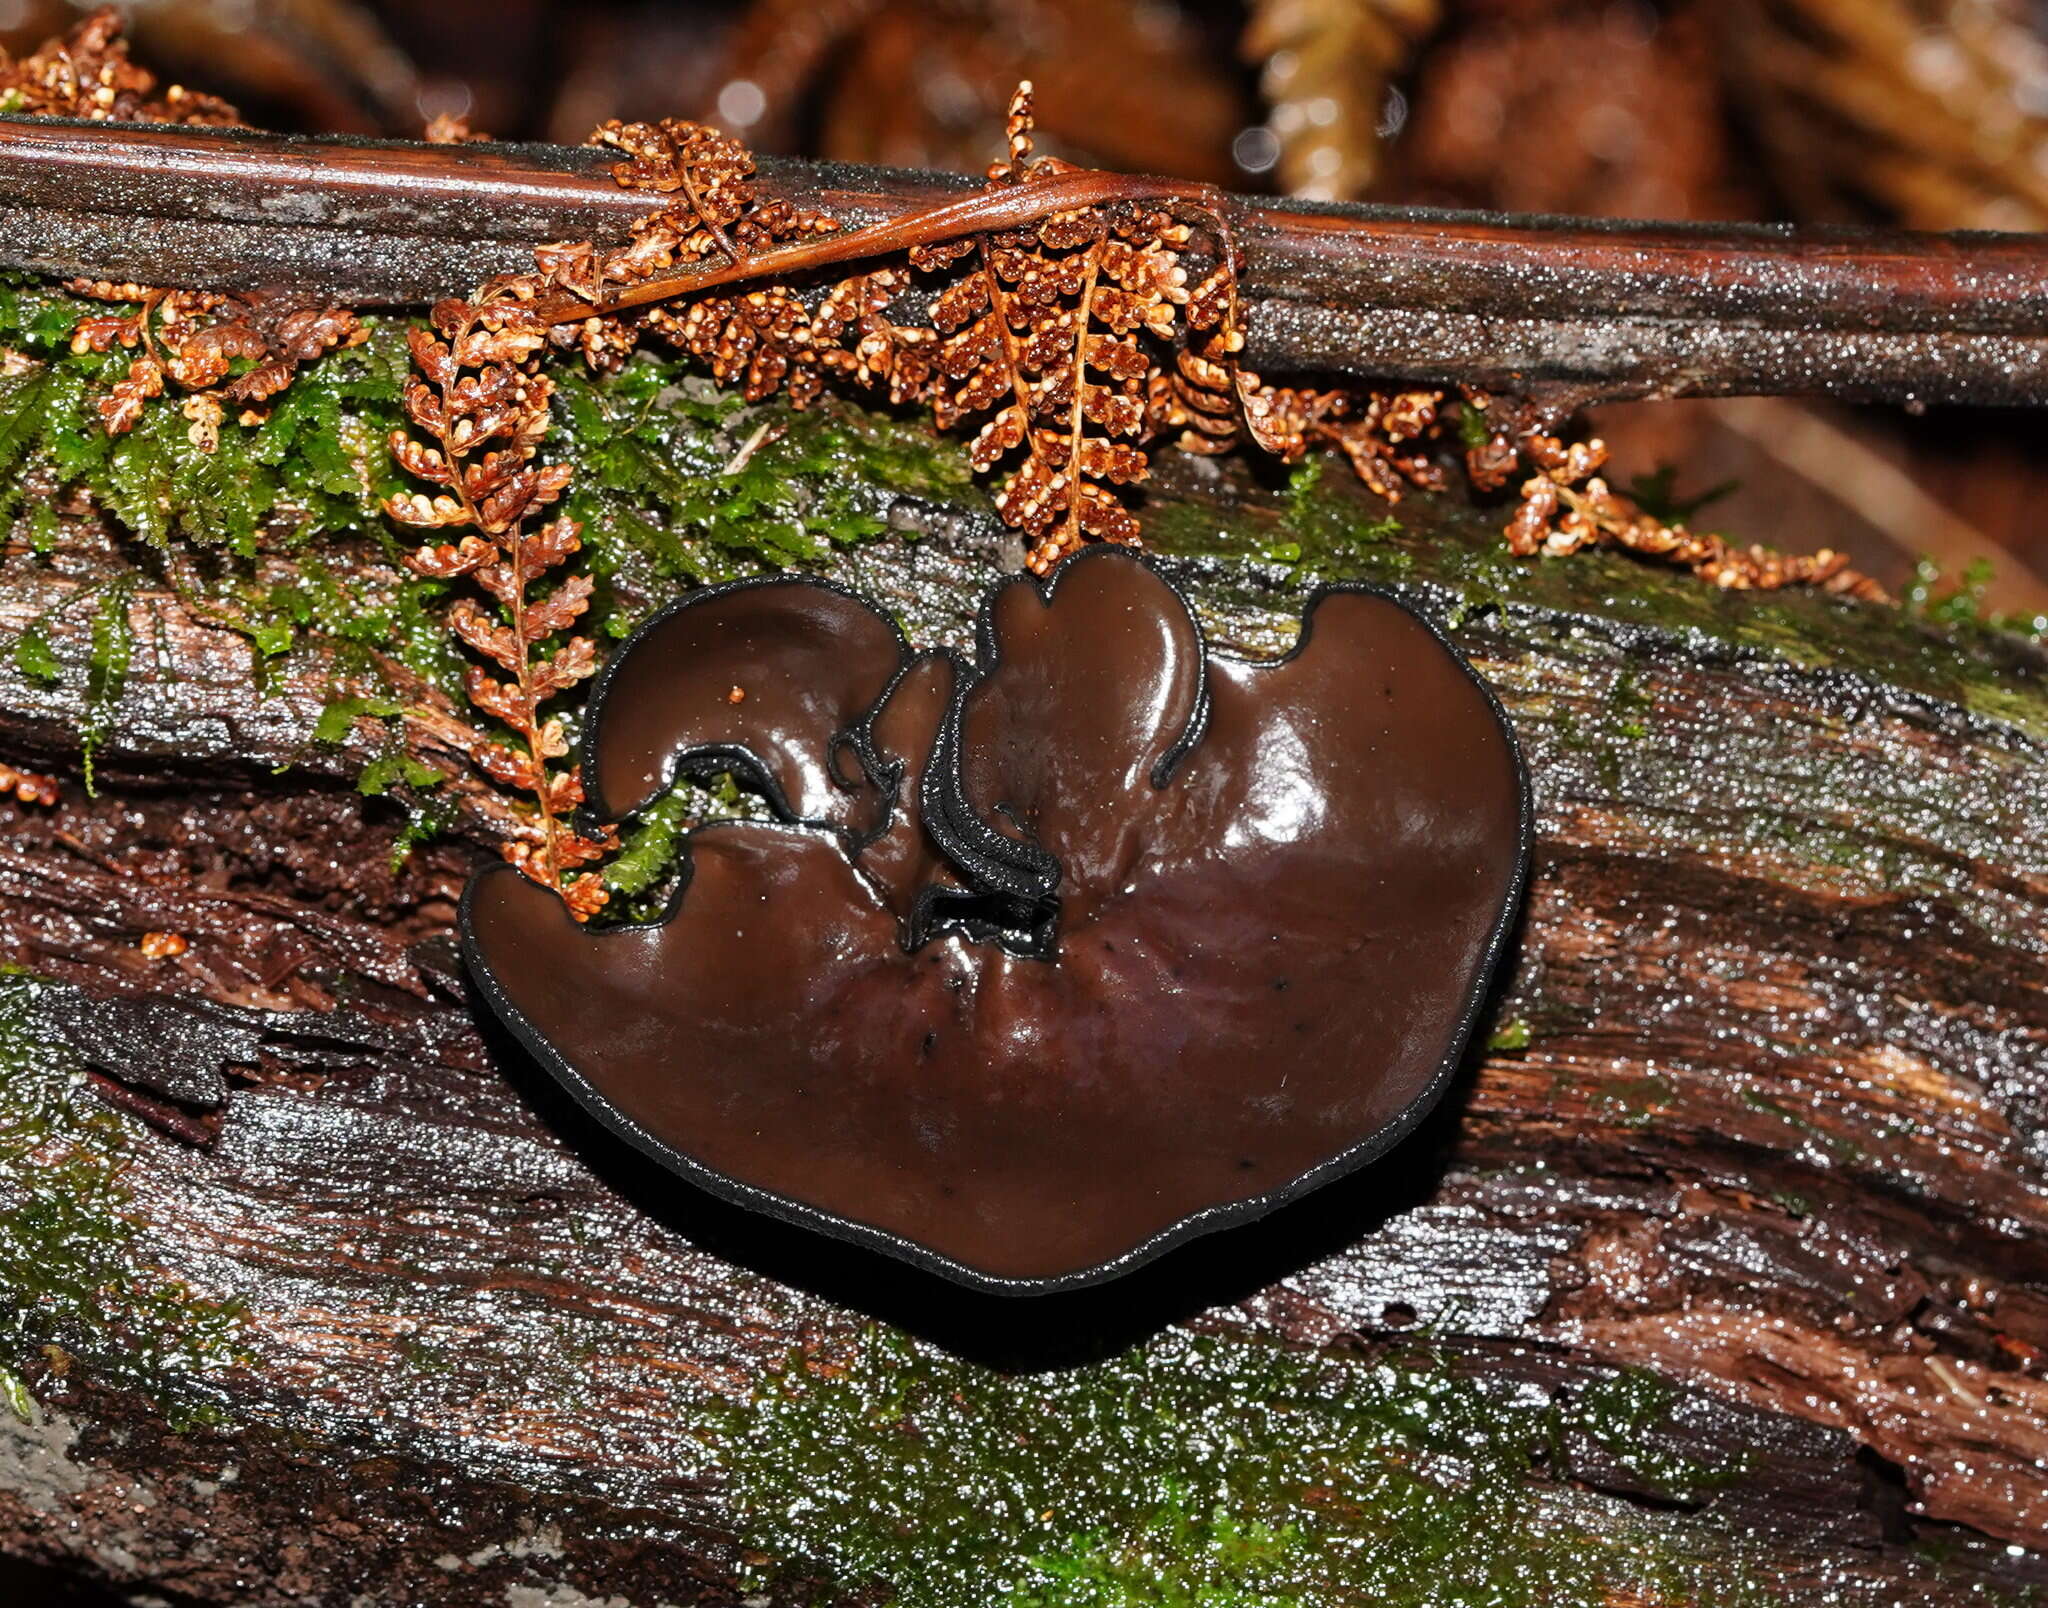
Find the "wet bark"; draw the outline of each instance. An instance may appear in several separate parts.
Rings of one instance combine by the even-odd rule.
[[[1770,226],[1628,223],[1298,203],[1218,194],[1204,199],[1232,219],[1244,245],[1250,362],[1267,375],[1329,373],[1521,392],[1540,386],[1577,400],[1741,394],[1824,394],[1846,399],[2032,406],[2048,395],[2048,249],[2038,236],[1784,229]],[[485,273],[526,270],[534,244],[565,239],[619,240],[646,208],[646,196],[616,187],[600,150],[524,145],[441,146],[0,117],[0,267],[235,289],[289,290],[352,303],[417,302],[466,291]],[[890,222],[966,189],[966,180],[928,173],[768,157],[760,175],[766,193],[855,227]]]
[[[1529,1501],[1751,1566],[1787,1601],[1952,1600],[2041,1578],[2048,1510],[2048,697],[2024,655],[1991,678],[2000,700],[1917,691],[1902,665],[1916,630],[1884,615],[1902,670],[1856,669],[1814,626],[1719,640],[1586,599],[1473,612],[1420,570],[1407,595],[1444,619],[1505,701],[1529,756],[1540,808],[1535,882],[1491,1032],[1438,1119],[1387,1163],[1251,1228],[1197,1244],[1108,1289],[1023,1306],[978,1296],[698,1197],[606,1144],[472,1008],[446,939],[453,897],[482,837],[460,833],[391,871],[392,811],[350,790],[356,755],[308,749],[303,733],[335,675],[315,651],[291,656],[255,695],[247,643],[157,592],[134,599],[151,631],[98,753],[99,798],[76,781],[82,691],[0,672],[0,757],[66,775],[58,810],[10,809],[0,845],[0,920],[9,959],[54,982],[43,1019],[135,1126],[123,1185],[151,1265],[246,1307],[236,1358],[189,1385],[136,1382],[85,1345],[24,1358],[34,1422],[0,1419],[0,1550],[180,1602],[732,1602],[749,1529],[701,1426],[799,1356],[831,1357],[877,1319],[980,1366],[1025,1373],[1112,1355],[1171,1325],[1338,1356],[1370,1355],[1420,1331],[1465,1376],[1557,1397],[1642,1367],[1676,1391],[1657,1433],[1669,1452],[1741,1472],[1681,1503],[1593,1450],[1532,1485]],[[923,540],[861,549],[841,566],[924,629],[958,634],[1003,542],[979,514],[920,509]],[[1300,585],[1270,568],[1227,561],[1195,565],[1212,628],[1240,646],[1271,647]],[[30,570],[0,570],[0,619],[43,613]],[[147,930],[184,934],[184,954],[151,961],[136,946]]]

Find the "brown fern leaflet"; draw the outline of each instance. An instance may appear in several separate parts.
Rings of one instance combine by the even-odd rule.
[[[998,474],[997,508],[1027,539],[1029,565],[1040,572],[1090,539],[1135,542],[1138,524],[1119,492],[1147,477],[1145,443],[1174,422],[1157,406],[1155,378],[1190,334],[1227,365],[1237,348],[1234,245],[1205,187],[1090,173],[1033,153],[1030,85],[1022,85],[1010,105],[1007,159],[992,166],[983,197],[939,206],[918,220],[816,244],[838,230],[832,220],[759,197],[746,149],[721,132],[690,123],[606,124],[593,139],[626,157],[613,171],[620,184],[674,197],[638,224],[627,246],[605,253],[581,243],[542,248],[536,292],[542,313],[598,367],[619,363],[645,333],[667,340],[754,402],[781,392],[803,407],[832,379],[931,407],[940,429],[975,428],[970,454],[978,471]],[[888,254],[888,260],[806,297],[785,276],[798,266]],[[1218,241],[1223,261],[1199,284],[1190,287],[1180,253],[1198,226]],[[920,278],[930,285],[929,322],[897,321],[894,304]],[[743,291],[702,287],[745,281]]]
[[[414,330],[410,338],[416,369],[402,400],[415,432],[393,431],[390,449],[407,473],[439,491],[394,495],[385,506],[392,518],[415,529],[461,531],[457,541],[423,545],[406,559],[417,573],[443,579],[470,577],[495,607],[464,594],[449,611],[450,628],[485,662],[470,667],[464,687],[469,701],[512,733],[516,744],[474,735],[469,758],[493,783],[532,798],[528,830],[505,845],[506,857],[560,894],[579,919],[587,919],[607,900],[600,876],[580,868],[610,851],[615,842],[578,835],[567,819],[584,796],[577,770],[554,764],[570,751],[562,720],[544,707],[595,671],[598,657],[590,638],[568,633],[588,607],[593,581],[578,572],[548,581],[580,548],[580,527],[569,518],[540,519],[571,479],[569,467],[535,462],[547,429],[551,384],[536,360],[547,336],[530,309],[531,279],[522,276],[488,285],[469,301],[449,300],[435,307],[432,330]]]
[[[1596,478],[1605,449],[1598,441],[1563,445],[1527,403],[1437,391],[1273,386],[1243,365],[1237,255],[1223,196],[1203,185],[1096,172],[1032,154],[1031,85],[1024,83],[1010,103],[1007,152],[978,193],[854,233],[756,194],[751,158],[730,136],[690,123],[607,125],[595,137],[628,157],[614,171],[619,183],[678,197],[643,221],[628,246],[608,254],[574,244],[543,250],[537,313],[600,366],[620,362],[645,331],[666,338],[754,402],[781,391],[802,407],[831,379],[929,406],[940,429],[970,429],[973,467],[995,477],[998,512],[1026,538],[1028,567],[1040,572],[1090,539],[1135,542],[1139,529],[1123,493],[1146,478],[1154,442],[1214,455],[1247,443],[1291,463],[1320,448],[1340,453],[1369,488],[1392,501],[1409,489],[1444,490],[1459,452],[1474,488],[1491,492],[1524,471],[1523,502],[1507,535],[1515,553],[1562,552],[1597,542],[1684,564],[1724,588],[1814,584],[1869,597],[1883,594],[1832,551],[1794,560],[1662,524]],[[866,269],[806,298],[793,277],[852,262]],[[916,280],[934,282],[924,320],[897,318],[896,302]],[[1212,267],[1190,286],[1186,250],[1199,233]],[[1485,428],[1482,446],[1462,440],[1475,417]]]
[[[96,404],[108,435],[124,434],[140,420],[146,403],[174,388],[187,393],[184,412],[194,420],[194,441],[210,450],[223,404],[259,405],[286,387],[299,365],[339,346],[358,344],[368,332],[346,309],[253,295],[231,295],[79,278],[65,288],[92,299],[138,304],[131,312],[86,317],[73,330],[73,351],[108,352],[117,346],[136,353],[126,372]],[[16,61],[0,50],[0,89],[14,114],[247,128],[233,105],[174,84],[158,95],[156,77],[130,59],[119,13],[104,7],[84,19],[67,35]],[[250,365],[237,375],[237,361]]]
[[[977,472],[1011,465],[995,496],[998,511],[1027,541],[1027,564],[1041,572],[1089,538],[1135,544],[1138,523],[1111,487],[1134,485],[1146,477],[1147,382],[1159,360],[1140,340],[1171,341],[1190,297],[1174,251],[1188,233],[1163,212],[1057,211],[1035,226],[911,249],[910,264],[927,273],[965,267],[932,302],[932,324],[939,334],[929,400],[941,430],[982,419],[968,450]],[[1012,100],[1007,128],[1009,156],[989,169],[991,185],[1025,186],[1073,168],[1032,154],[1030,87],[1025,84]]]
[[[127,371],[95,404],[108,435],[126,434],[139,421],[145,404],[174,386],[187,393],[185,410],[189,418],[219,420],[223,404],[241,404],[245,410],[269,400],[289,384],[299,365],[336,348],[361,344],[369,333],[354,313],[344,309],[104,281],[71,280],[65,288],[93,299],[138,304],[133,312],[87,316],[73,328],[72,350],[107,352],[117,346],[138,352]],[[238,359],[250,365],[235,373]]]

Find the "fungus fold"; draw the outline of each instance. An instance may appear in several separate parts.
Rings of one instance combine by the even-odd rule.
[[[991,589],[972,656],[913,652],[889,617],[857,596],[816,581],[780,578],[704,590],[655,617],[617,654],[594,693],[585,767],[596,814],[617,819],[646,806],[681,772],[729,771],[768,801],[777,820],[708,823],[689,834],[683,884],[660,922],[599,931],[578,926],[555,895],[502,865],[478,873],[463,902],[464,946],[485,994],[517,1035],[598,1119],[699,1186],[991,1289],[1031,1291],[1102,1279],[1194,1233],[1251,1215],[1378,1156],[1411,1128],[1443,1092],[1470,1032],[1526,875],[1528,803],[1520,756],[1492,695],[1429,624],[1372,589],[1333,586],[1310,599],[1296,649],[1268,663],[1210,653],[1183,595],[1147,561],[1103,547],[1069,558],[1046,583],[1019,576]]]

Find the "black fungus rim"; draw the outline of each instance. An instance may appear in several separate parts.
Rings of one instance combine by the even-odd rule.
[[[580,746],[585,753],[597,752],[606,697],[627,657],[658,629],[679,614],[738,593],[794,587],[827,591],[862,606],[888,627],[898,646],[898,668],[874,703],[852,727],[833,736],[831,750],[853,743],[919,657],[896,620],[869,598],[834,581],[795,574],[741,578],[701,588],[661,608],[632,631],[611,654],[594,682],[587,705]],[[737,768],[747,772],[756,789],[787,822],[797,820],[771,770],[745,745],[717,744],[690,750],[691,757],[679,762],[668,785],[693,770],[709,773]],[[593,775],[577,815],[578,831],[593,838],[601,834],[591,828],[631,819],[661,797],[661,787],[623,811],[616,811],[603,799]]]
[[[991,1275],[901,1235],[809,1205],[714,1170],[627,1118],[526,1021],[477,951],[470,930],[474,894],[486,876],[522,874],[505,862],[481,867],[466,885],[459,912],[462,954],[483,995],[514,1036],[600,1126],[690,1183],[719,1199],[891,1257],[981,1293],[1025,1297],[1063,1293],[1111,1281],[1198,1237],[1256,1220],[1381,1158],[1415,1130],[1447,1093],[1478,1026],[1526,893],[1533,840],[1533,803],[1525,759],[1499,698],[1437,624],[1386,589],[1362,581],[1319,585],[1302,606],[1300,635],[1287,653],[1273,659],[1232,659],[1240,663],[1274,667],[1298,657],[1310,640],[1316,613],[1325,597],[1355,592],[1388,602],[1422,624],[1483,696],[1510,753],[1518,798],[1516,861],[1500,910],[1436,1073],[1407,1106],[1368,1136],[1262,1195],[1203,1208],[1174,1221],[1110,1259],[1062,1274],[1027,1279]],[[822,585],[889,617],[862,595],[828,581],[782,576],[724,583],[689,595],[659,611],[627,637],[593,688],[585,747],[594,751],[603,697],[612,682],[612,670],[643,637],[677,612],[742,588],[783,584]],[[916,655],[897,626],[903,665],[861,720],[833,739],[868,757],[868,724],[919,658],[950,657],[958,669],[941,734],[956,732],[964,697],[994,666],[968,664],[945,649]],[[1194,621],[1184,590],[1149,557],[1106,545],[1084,549],[1064,560],[1038,588],[1045,601],[1067,569],[1101,554],[1141,563],[1166,585]],[[624,925],[606,931],[646,930],[664,925],[679,913],[691,879],[689,848],[699,833],[740,825],[767,827],[760,821],[713,820],[684,833],[681,874],[664,913],[653,922]],[[1206,726],[1206,674],[1201,701],[1187,732],[1154,767],[1154,786],[1162,786]],[[850,849],[856,836],[837,826],[784,820],[770,829],[824,836]],[[977,648],[985,648],[994,597],[1016,577],[991,585],[977,616]],[[773,782],[757,758],[740,750],[720,749],[746,761],[763,782]],[[1211,651],[1196,622],[1204,668]],[[900,765],[890,779],[890,791],[901,785]],[[881,826],[906,802],[896,799]],[[769,801],[788,814],[778,793]]]
[[[1025,574],[1004,578],[988,588],[976,613],[974,662],[962,667],[962,675],[942,719],[924,775],[920,809],[921,823],[947,856],[987,890],[1029,901],[1049,901],[1055,898],[1062,868],[1039,846],[991,827],[966,799],[959,760],[961,731],[969,698],[1000,668],[1001,656],[993,619],[999,598],[1014,587],[1035,590],[1040,608],[1049,607],[1065,577],[1089,560],[1108,556],[1140,564],[1171,592],[1187,619],[1196,643],[1196,698],[1185,725],[1152,768],[1153,788],[1164,788],[1180,760],[1195,747],[1206,729],[1209,710],[1207,671],[1210,649],[1183,591],[1144,555],[1105,544],[1082,549],[1064,560],[1044,579]]]

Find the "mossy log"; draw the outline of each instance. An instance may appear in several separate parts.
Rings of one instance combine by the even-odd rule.
[[[972,1295],[865,1253],[745,1216],[655,1173],[578,1116],[473,1005],[447,939],[452,896],[487,835],[475,811],[393,870],[402,812],[353,788],[371,741],[314,742],[315,723],[364,665],[316,630],[275,656],[150,570],[91,508],[71,511],[50,556],[0,566],[0,622],[31,624],[59,670],[0,662],[0,759],[63,776],[58,808],[7,807],[0,876],[9,976],[0,979],[0,1306],[9,1348],[0,1419],[0,1553],[77,1573],[136,1600],[223,1604],[1096,1603],[2022,1602],[2048,1575],[2048,1206],[2048,663],[2016,638],[1814,596],[1739,597],[1612,555],[1521,565],[1499,553],[1497,513],[1425,497],[1390,510],[1328,474],[1265,487],[1197,462],[1152,488],[1146,525],[1227,645],[1276,651],[1318,577],[1373,578],[1442,622],[1505,702],[1528,756],[1539,808],[1535,882],[1480,1050],[1437,1117],[1388,1161],[1256,1225],[1200,1241],[1109,1287],[1027,1303]],[[851,455],[879,531],[820,564],[885,599],[923,639],[960,640],[981,586],[1017,554],[978,494],[944,473]],[[113,565],[136,649],[113,696],[91,683],[93,611],[52,607]],[[691,425],[718,457],[757,428],[745,414]],[[182,954],[148,959],[143,933],[179,933]]]

